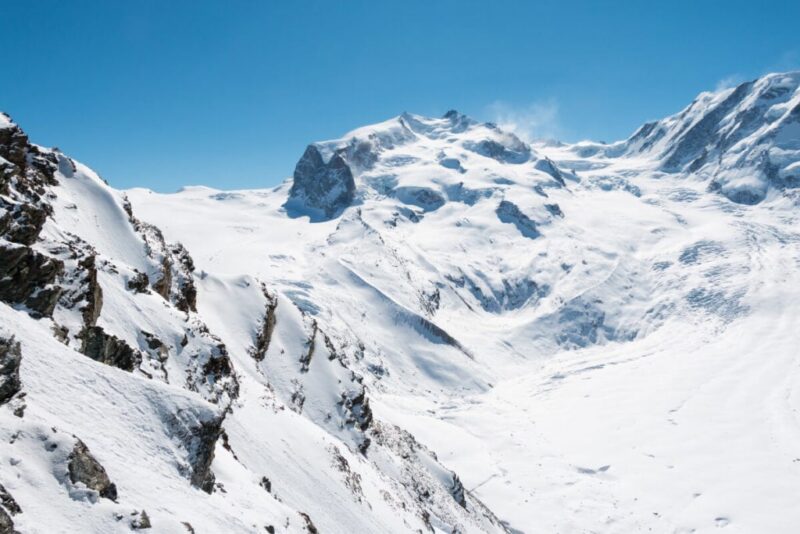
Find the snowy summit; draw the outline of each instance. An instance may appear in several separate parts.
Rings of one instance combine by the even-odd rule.
[[[273,189],[228,191],[189,186],[174,194],[112,189],[90,168],[55,149],[38,146],[5,114],[0,120],[0,533],[117,532],[146,529],[159,533],[278,532],[529,532],[793,532],[800,523],[800,329],[800,72],[771,74],[729,89],[702,94],[678,114],[643,125],[626,140],[609,144],[527,142],[491,123],[481,123],[454,110],[433,119],[408,113],[307,147],[289,180]]]

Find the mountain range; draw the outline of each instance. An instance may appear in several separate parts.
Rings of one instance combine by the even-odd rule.
[[[613,143],[529,141],[453,110],[437,119],[407,113],[306,148],[291,178],[271,189],[227,191],[192,185],[172,194],[114,189],[88,167],[54,148],[38,147],[7,114],[0,120],[0,533],[113,532],[476,532],[793,532],[800,520],[800,328],[800,72],[771,74],[726,90],[704,93],[676,115],[645,124],[625,140]]]

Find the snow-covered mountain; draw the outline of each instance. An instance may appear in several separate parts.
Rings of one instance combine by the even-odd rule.
[[[741,532],[791,532],[800,519],[795,503],[800,487],[800,333],[793,321],[800,311],[800,234],[797,229],[800,164],[800,73],[772,74],[730,90],[703,94],[680,114],[646,125],[619,143],[527,143],[508,132],[452,111],[438,120],[407,114],[306,148],[291,179],[271,190],[223,191],[194,186],[166,196],[142,189],[115,191],[87,167],[57,151],[33,145],[18,126],[0,114],[0,433],[0,532],[121,532],[149,527],[156,532],[704,532],[722,527]]]

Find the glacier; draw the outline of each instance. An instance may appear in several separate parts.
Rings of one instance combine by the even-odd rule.
[[[800,280],[800,73],[774,73],[723,91],[704,93],[676,115],[646,124],[622,142],[533,142],[452,110],[436,119],[408,113],[307,147],[290,179],[271,189],[224,191],[195,185],[167,195],[143,189],[114,190],[89,168],[57,150],[35,145],[6,114],[0,119],[0,532],[396,532],[768,532],[793,532],[800,521],[800,350],[798,289]]]

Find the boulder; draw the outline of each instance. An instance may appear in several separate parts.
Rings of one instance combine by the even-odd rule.
[[[21,385],[19,371],[21,360],[20,344],[12,338],[0,338],[0,405],[4,404],[14,396],[21,389]]]
[[[81,483],[90,489],[97,491],[101,497],[116,501],[117,497],[117,490],[115,484],[111,482],[103,466],[96,460],[87,447],[81,440],[77,440],[73,449],[68,458],[68,469],[70,481],[74,484]]]

